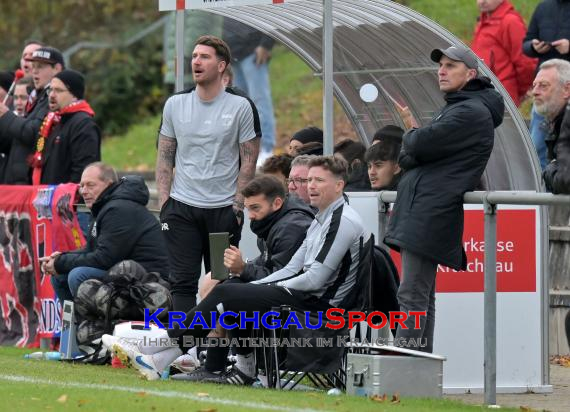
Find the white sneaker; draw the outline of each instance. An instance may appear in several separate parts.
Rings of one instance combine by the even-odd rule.
[[[184,373],[188,373],[192,372],[197,369],[200,365],[200,361],[196,355],[196,348],[194,347],[186,354],[180,356],[172,362],[172,366]]]
[[[137,344],[130,342],[125,339],[116,338],[117,340],[113,343],[111,347],[116,357],[120,360],[122,364],[130,367],[134,367],[140,374],[148,380],[156,380],[160,379],[161,375],[160,371],[156,367],[153,359],[153,355],[144,355],[141,353]],[[111,341],[111,339],[107,339],[107,343]]]
[[[120,338],[113,335],[108,334],[104,334],[102,337],[102,343],[105,348],[109,351],[111,351],[113,346]]]

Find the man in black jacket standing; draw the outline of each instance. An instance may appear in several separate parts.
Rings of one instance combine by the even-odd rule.
[[[159,272],[166,281],[169,269],[168,257],[159,222],[146,208],[149,198],[149,192],[142,178],[138,176],[127,176],[118,181],[114,168],[98,162],[87,166],[81,177],[80,190],[86,205],[91,211],[93,217],[89,230],[89,237],[85,248],[71,252],[55,252],[50,256],[42,259],[42,268],[45,273],[52,274],[52,285],[60,301],[74,299],[81,284],[84,280],[103,277],[113,265],[124,260],[133,260],[142,265],[147,272]]]
[[[420,328],[414,329],[414,318],[410,316],[405,323],[408,329],[398,328],[395,343],[428,352],[433,352],[433,335],[435,319],[435,281],[438,263],[459,270],[466,269],[467,260],[462,246],[463,224],[463,195],[477,186],[492,151],[494,140],[494,129],[502,123],[504,112],[504,100],[486,78],[477,77],[478,62],[472,52],[464,48],[452,46],[444,50],[436,49],[431,52],[431,59],[439,64],[438,77],[440,90],[445,93],[446,106],[426,126],[412,129],[403,136],[403,145],[398,164],[406,171],[399,184],[397,197],[384,241],[390,247],[401,252],[403,278],[398,294],[400,310],[408,313],[413,311],[426,312],[428,316],[420,316]]]
[[[33,52],[32,57],[28,60],[32,62],[32,76],[35,89],[26,109],[26,114],[24,118],[19,117],[11,111],[7,106],[0,102],[0,148],[9,149],[9,153],[5,171],[4,184],[31,184],[31,179],[28,158],[33,154],[38,134],[43,121],[48,112],[48,95],[50,82],[55,75],[63,70],[65,66],[63,56],[59,50],[51,47],[42,47]]]
[[[54,111],[47,114],[36,144],[36,150],[32,163],[32,181],[34,185],[42,184],[79,183],[83,171],[87,165],[100,160],[100,144],[101,134],[99,128],[93,119],[94,112],[90,106],[84,98],[85,82],[82,74],[73,70],[63,70],[52,78],[49,96],[49,102]]]

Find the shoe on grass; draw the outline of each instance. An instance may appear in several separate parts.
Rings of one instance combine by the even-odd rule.
[[[257,379],[253,377],[247,375],[234,366],[232,366],[223,373],[217,376],[208,378],[201,380],[204,382],[222,384],[226,384],[246,386],[252,386]]]
[[[207,370],[202,366],[189,373],[179,373],[171,376],[171,379],[176,380],[182,380],[196,382],[207,382],[208,379],[215,379],[220,377],[222,373],[211,372]]]
[[[195,370],[200,367],[200,362],[196,355],[196,351],[194,347],[186,354],[184,354],[175,359],[171,366],[177,370],[183,373],[187,374]]]
[[[143,355],[140,351],[138,345],[135,344],[124,339],[119,338],[112,344],[111,349],[115,355],[122,363],[124,365],[137,369],[139,374],[148,380],[158,380],[161,376],[161,372],[156,367],[153,358],[154,355]]]

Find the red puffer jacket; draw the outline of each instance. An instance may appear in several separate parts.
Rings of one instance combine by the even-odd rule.
[[[492,13],[482,13],[476,26],[473,41],[471,47],[475,53],[479,56],[498,78],[506,89],[517,106],[518,106],[533,82],[537,65],[537,59],[529,58],[522,53],[522,45],[526,32],[526,27],[522,18],[509,1],[505,0]]]

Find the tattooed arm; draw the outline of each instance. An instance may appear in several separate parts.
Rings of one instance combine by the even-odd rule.
[[[240,160],[241,163],[237,183],[237,190],[233,206],[236,211],[238,210],[243,211],[244,205],[244,199],[241,190],[255,177],[256,164],[259,151],[260,142],[260,138],[257,137],[239,144]]]
[[[157,191],[158,191],[159,210],[169,197],[172,183],[175,163],[175,156],[177,148],[177,143],[176,139],[167,137],[159,133],[158,149],[155,175]]]

